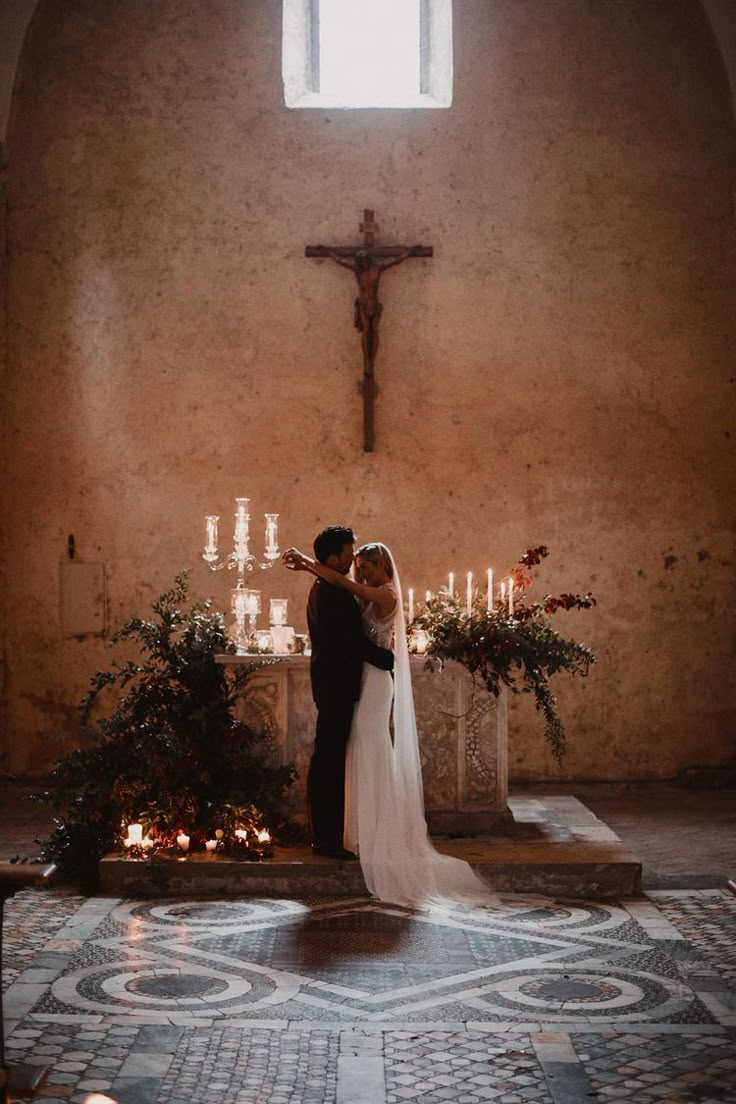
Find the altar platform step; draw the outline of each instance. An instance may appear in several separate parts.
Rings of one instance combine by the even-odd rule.
[[[624,847],[617,835],[576,798],[569,796],[528,796],[521,794],[508,799],[511,814],[504,834],[471,838],[433,838],[437,850],[467,860],[492,889],[498,892],[533,892],[556,896],[607,899],[625,898],[640,891],[642,863]],[[160,863],[130,860],[112,854],[102,859],[99,868],[102,892],[127,897],[351,897],[367,894],[359,863],[332,860],[314,856],[308,848],[276,848],[274,858],[260,863],[239,862],[219,856],[198,855]]]

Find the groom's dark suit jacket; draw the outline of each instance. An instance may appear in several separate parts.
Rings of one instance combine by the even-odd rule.
[[[312,649],[310,669],[313,698],[318,708],[332,704],[354,702],[360,697],[362,665],[364,661],[384,670],[392,670],[394,657],[392,652],[369,641],[363,631],[361,611],[353,596],[346,590],[317,579],[311,589],[308,600],[307,617]]]

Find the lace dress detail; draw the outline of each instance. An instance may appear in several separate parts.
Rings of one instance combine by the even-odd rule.
[[[385,618],[377,618],[374,603],[370,602],[362,613],[364,632],[372,642],[380,646],[391,649],[393,645],[395,609]],[[386,583],[380,588],[390,590],[396,599],[396,590],[391,583]]]

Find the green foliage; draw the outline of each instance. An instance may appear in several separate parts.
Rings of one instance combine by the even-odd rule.
[[[566,747],[565,732],[557,711],[557,700],[550,687],[550,678],[561,671],[586,677],[596,658],[587,646],[562,637],[552,626],[550,616],[558,609],[589,608],[597,603],[591,594],[547,596],[540,602],[525,604],[524,595],[531,582],[531,568],[549,553],[544,546],[527,551],[519,560],[522,567],[512,570],[517,596],[513,615],[509,615],[506,603],[496,602],[489,611],[481,594],[475,593],[470,618],[463,601],[444,592],[432,598],[423,613],[415,619],[412,627],[426,630],[429,638],[428,654],[443,661],[455,660],[480,679],[489,692],[498,697],[503,683],[514,693],[533,693],[536,709],[544,716],[544,734],[558,763],[562,762]]]
[[[214,655],[235,650],[226,635],[223,614],[211,611],[208,601],[182,608],[190,595],[186,573],[176,575],[174,587],[154,602],[152,619],[131,618],[112,638],[112,643],[136,642],[140,655],[138,660],[114,661],[109,670],[96,673],[82,707],[83,746],[62,759],[51,774],[48,789],[38,797],[53,804],[59,815],[56,828],[44,846],[43,858],[55,861],[68,877],[92,887],[99,858],[119,843],[122,823],[138,820],[164,840],[185,826],[195,848],[232,806],[256,806],[263,822],[274,834],[284,824],[283,795],[295,777],[294,767],[269,764],[263,736],[236,718],[235,704],[255,670],[264,666],[264,660],[236,669],[216,663]],[[96,721],[92,717],[111,687],[120,695],[112,712]]]

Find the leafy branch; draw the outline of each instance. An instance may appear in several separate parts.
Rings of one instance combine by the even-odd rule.
[[[245,668],[234,669],[216,662],[215,655],[235,650],[226,635],[224,615],[211,611],[209,602],[188,603],[189,590],[186,572],[153,605],[151,619],[131,618],[112,636],[111,645],[132,641],[139,648],[139,659],[113,660],[109,669],[97,672],[81,705],[81,746],[61,760],[52,772],[47,790],[38,796],[57,810],[56,828],[45,845],[44,856],[55,860],[67,874],[91,886],[99,858],[117,845],[122,821],[141,820],[173,833],[185,824],[196,842],[232,806],[257,806],[264,822],[275,834],[284,823],[282,798],[295,776],[294,767],[271,763],[265,735],[248,726],[236,716],[236,701],[245,693],[251,675],[269,661],[259,660]],[[111,689],[119,693],[111,713],[97,717]]]

